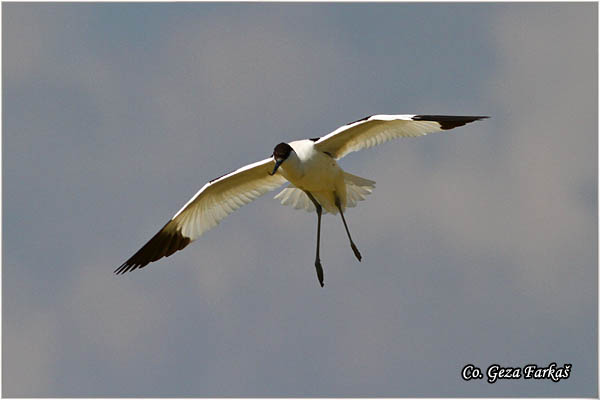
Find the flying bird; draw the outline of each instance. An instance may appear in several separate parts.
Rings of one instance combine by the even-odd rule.
[[[327,212],[335,215],[339,212],[355,257],[361,262],[362,256],[352,238],[344,214],[346,208],[353,207],[374,189],[376,182],[345,172],[336,161],[350,153],[384,143],[395,138],[420,136],[434,132],[448,130],[488,117],[482,116],[406,115],[372,115],[345,125],[322,137],[294,141],[276,145],[270,157],[238,169],[208,182],[139,250],[113,272],[120,274],[143,267],[184,248],[237,209],[289,181],[288,186],[275,196],[284,205],[317,213],[317,236],[315,266],[319,284],[324,287],[324,275],[320,257],[320,231],[322,213]]]

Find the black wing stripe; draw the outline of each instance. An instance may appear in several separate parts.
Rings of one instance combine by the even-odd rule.
[[[474,121],[484,119],[490,117],[484,116],[456,116],[434,115],[415,115],[410,119],[418,121],[432,121],[440,123],[441,129],[446,130],[452,129],[456,127],[462,126]]]
[[[351,125],[356,123],[359,122],[368,120],[371,116],[372,116],[374,115],[371,115],[367,116],[352,122],[346,124],[345,126]]]

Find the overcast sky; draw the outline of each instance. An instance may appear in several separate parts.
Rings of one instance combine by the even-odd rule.
[[[598,155],[597,4],[129,4],[3,4],[3,396],[19,396],[597,396],[597,173]],[[325,288],[319,287],[314,271],[315,215],[281,206],[271,193],[236,212],[183,251],[139,271],[116,277],[111,272],[148,240],[207,180],[270,155],[278,142],[325,135],[342,124],[376,113],[487,115],[492,117],[449,132],[395,142],[348,156],[340,162],[347,171],[378,181],[373,195],[345,214],[364,261],[355,261],[339,217],[323,218],[321,257],[325,271]],[[463,365],[546,366],[552,362],[573,364],[568,381],[462,381]]]

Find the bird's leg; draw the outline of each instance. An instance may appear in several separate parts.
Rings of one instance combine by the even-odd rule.
[[[318,218],[317,233],[316,257],[315,262],[315,266],[319,282],[322,288],[324,285],[324,275],[322,266],[320,260],[320,232],[321,226],[322,206],[319,204],[311,193],[307,191],[304,191],[315,206]]]
[[[362,257],[357,247],[353,241],[350,234],[341,206],[339,198],[335,195],[335,204],[339,211],[346,231],[349,239],[350,241],[351,247],[354,253],[354,254],[359,261],[360,262],[362,258]]]

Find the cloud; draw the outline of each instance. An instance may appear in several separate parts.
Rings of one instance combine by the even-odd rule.
[[[89,396],[308,395],[555,395],[592,394],[596,387],[595,356],[578,350],[595,344],[596,242],[597,82],[595,52],[595,15],[588,5],[502,5],[471,13],[469,6],[395,5],[381,8],[362,5],[241,7],[200,5],[92,6],[51,6],[7,5],[5,31],[5,95],[4,334],[4,394]],[[325,290],[318,287],[313,265],[316,216],[279,206],[272,193],[236,212],[184,251],[125,277],[113,277],[111,270],[154,233],[206,180],[266,155],[278,141],[321,135],[363,112],[395,112],[401,104],[445,112],[453,107],[493,117],[450,132],[394,143],[350,156],[340,162],[348,171],[378,181],[374,195],[346,214],[351,231],[365,259],[355,261],[339,217],[324,217],[321,254],[325,272]],[[529,362],[556,356],[587,370],[558,385],[464,385],[455,369],[456,362]],[[477,33],[476,47],[462,43],[459,53],[429,51],[468,35]],[[451,24],[455,16],[480,25]],[[572,326],[589,333],[572,337]]]
[[[6,13],[3,19],[4,28],[3,29],[4,37],[3,52],[12,55],[4,60],[3,71],[7,82],[21,82],[40,72],[43,61],[48,56],[52,49],[51,45],[55,36],[53,35],[54,31],[45,21],[35,7],[19,6],[10,6],[6,7]]]
[[[594,198],[597,137],[595,54],[584,50],[585,39],[594,36],[594,16],[587,16],[585,20],[566,18],[562,8],[548,7],[548,9],[510,10],[501,13],[493,25],[500,62],[489,86],[491,119],[476,123],[446,135],[423,138],[423,143],[404,142],[404,149],[384,151],[372,168],[378,175],[377,201],[383,201],[386,209],[397,208],[400,213],[388,215],[384,211],[375,216],[376,225],[390,234],[409,219],[434,228],[447,244],[458,251],[489,257],[499,257],[516,267],[507,267],[519,277],[512,283],[543,298],[567,285],[593,269],[593,251],[596,235]],[[447,149],[435,160],[423,157],[422,149],[435,140],[435,145]],[[389,169],[387,158],[401,151],[401,171]],[[553,300],[557,309],[566,311],[582,299]],[[594,286],[578,281],[584,288],[582,296],[592,296]],[[573,262],[585,254],[586,262]],[[589,199],[589,203],[582,200],[582,190]]]
[[[31,293],[35,286],[31,281],[31,277],[23,269],[23,265],[16,265],[11,260],[3,257],[3,268],[14,267],[22,271],[16,278],[13,274],[11,281],[15,288],[19,288],[21,293],[16,292],[10,289],[4,291],[4,296],[11,296],[4,299],[3,328],[3,396],[10,397],[24,396],[41,397],[54,390],[57,376],[56,365],[56,360],[61,351],[60,344],[61,329],[59,319],[54,311],[44,307],[40,307],[36,299],[26,298],[22,293]]]

